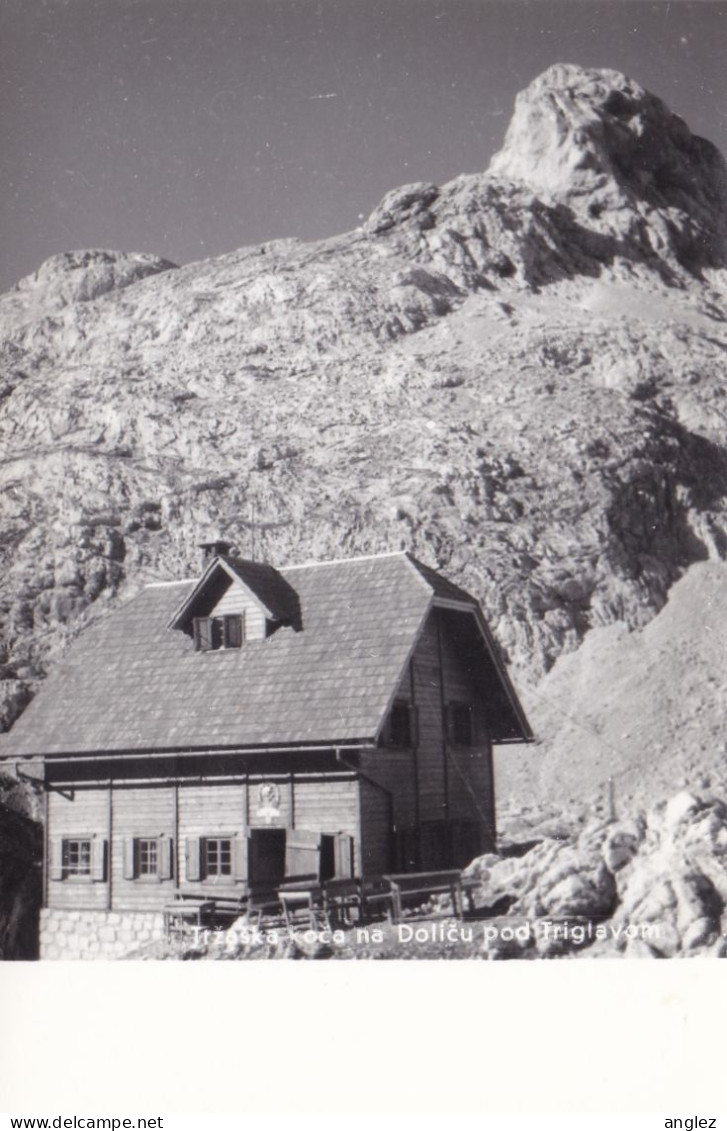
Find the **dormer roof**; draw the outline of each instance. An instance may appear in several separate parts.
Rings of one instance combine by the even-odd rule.
[[[226,583],[240,587],[249,599],[257,604],[271,621],[289,625],[299,629],[301,620],[300,603],[296,591],[281,573],[269,564],[246,560],[225,554],[213,557],[205,569],[200,579],[185,596],[169,622],[169,629],[185,629],[196,615],[206,615],[219,590],[220,578]]]
[[[317,744],[365,747],[375,742],[430,612],[438,604],[472,619],[472,629],[482,646],[483,693],[493,705],[491,732],[494,742],[527,741],[533,736],[475,599],[405,552],[283,568],[222,558],[212,562],[199,581],[151,585],[123,606],[86,629],[13,728],[6,745],[9,756],[126,752],[155,753],[178,750],[208,751],[300,747]],[[252,641],[237,649],[197,652],[190,634],[168,626],[184,626],[210,581],[221,570],[231,583],[243,585],[274,616],[290,622],[266,639]],[[298,622],[289,615],[298,609]]]

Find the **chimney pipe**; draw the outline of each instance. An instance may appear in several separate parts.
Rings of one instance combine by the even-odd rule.
[[[228,542],[220,540],[213,540],[200,543],[199,546],[202,551],[202,565],[204,569],[214,558],[227,555],[231,551],[232,544]]]

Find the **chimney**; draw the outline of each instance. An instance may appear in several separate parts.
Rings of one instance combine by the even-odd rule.
[[[211,540],[199,544],[202,551],[202,565],[205,569],[214,558],[227,555],[230,551],[232,547],[231,543],[220,540]]]

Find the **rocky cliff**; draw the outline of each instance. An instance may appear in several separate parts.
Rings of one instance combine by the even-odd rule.
[[[2,496],[0,598],[4,722],[9,723],[68,639],[145,581],[193,574],[200,538],[216,533],[275,563],[407,547],[479,596],[520,686],[533,689],[558,658],[574,652],[593,630],[642,628],[663,608],[671,587],[693,563],[724,557],[727,474],[724,397],[726,168],[719,153],[653,96],[619,73],[556,65],[519,96],[503,148],[486,172],[459,177],[447,185],[414,184],[390,192],[360,229],[313,245],[286,239],[179,268],[150,256],[91,250],[54,258],[0,299]]]

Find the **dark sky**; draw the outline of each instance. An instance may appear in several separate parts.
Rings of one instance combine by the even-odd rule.
[[[245,244],[283,236],[320,237],[355,227],[388,189],[413,180],[446,181],[459,173],[482,170],[502,140],[516,93],[551,63],[560,61],[621,69],[663,98],[692,128],[727,151],[727,2],[605,0],[0,0],[0,289],[4,289],[56,252],[73,248],[107,247],[153,252],[181,263],[228,251]]]

